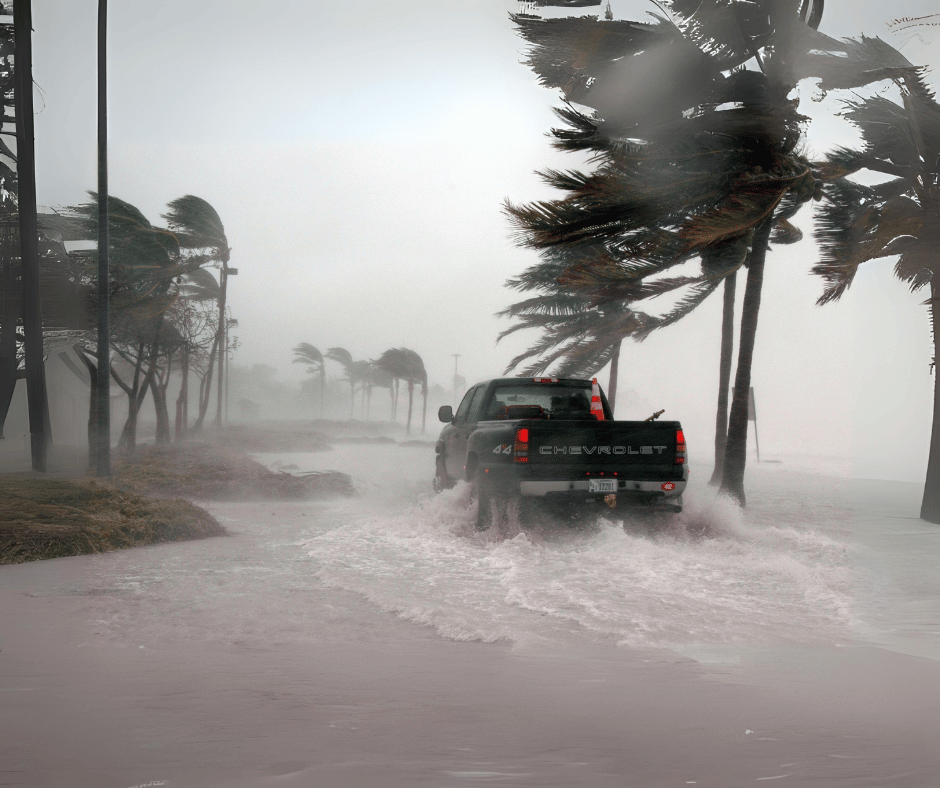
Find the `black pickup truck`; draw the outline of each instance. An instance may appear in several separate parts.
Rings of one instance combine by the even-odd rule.
[[[479,382],[466,393],[455,415],[449,405],[439,408],[439,419],[446,423],[436,444],[435,491],[450,487],[459,479],[470,482],[479,501],[477,528],[487,529],[499,505],[510,500],[580,510],[593,506],[608,512],[615,507],[680,512],[688,475],[685,440],[679,421],[614,421],[605,397],[595,380],[544,378],[505,378]]]

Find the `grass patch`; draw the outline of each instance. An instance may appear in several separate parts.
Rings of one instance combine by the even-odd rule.
[[[115,489],[91,480],[29,479],[7,476],[0,478],[0,564],[12,564],[42,559],[101,552],[143,545],[224,535],[227,531],[208,512],[186,500],[153,500],[125,490]]]
[[[337,495],[352,495],[354,491],[350,476],[334,471],[300,475],[272,471],[261,464],[230,448],[213,444],[184,443],[180,445],[139,447],[134,456],[116,461],[112,485],[142,494],[204,500],[244,501],[249,500],[302,500]]]

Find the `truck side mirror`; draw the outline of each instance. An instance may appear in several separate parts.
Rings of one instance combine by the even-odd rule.
[[[441,406],[438,411],[438,416],[440,422],[449,423],[453,422],[454,416],[453,411],[451,406]]]

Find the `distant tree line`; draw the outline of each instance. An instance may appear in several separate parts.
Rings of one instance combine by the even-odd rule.
[[[318,377],[320,392],[320,415],[322,419],[326,376],[326,360],[332,360],[340,366],[350,389],[350,419],[355,413],[357,390],[360,396],[360,411],[363,417],[368,420],[374,388],[387,389],[389,394],[392,420],[396,421],[401,384],[405,384],[408,394],[408,406],[406,422],[406,435],[410,435],[415,387],[420,385],[422,397],[421,433],[425,434],[428,396],[428,377],[422,358],[414,351],[407,348],[391,348],[383,352],[377,360],[354,360],[350,352],[343,347],[331,347],[324,353],[310,343],[302,342],[293,349],[293,362],[305,365],[309,373]]]
[[[125,454],[135,452],[139,412],[149,394],[156,412],[156,443],[168,443],[202,429],[207,416],[215,378],[217,402],[214,424],[221,425],[221,394],[222,356],[234,343],[227,332],[238,323],[229,317],[225,301],[227,265],[230,251],[221,219],[210,203],[190,194],[168,203],[164,226],[153,225],[138,208],[116,197],[108,197],[112,359],[108,373],[127,397],[127,415],[116,444]],[[96,394],[100,378],[95,359],[96,334],[94,317],[96,310],[98,200],[94,192],[89,202],[40,216],[43,273],[48,285],[43,289],[45,353],[73,350],[82,362],[90,385],[88,433],[90,467],[95,467]],[[17,342],[0,342],[0,429],[6,416],[16,380],[22,376],[22,341],[15,333],[15,307],[4,309],[3,340],[12,335]],[[0,260],[4,275],[0,295],[8,308],[16,295],[13,278],[18,260],[0,237]],[[168,392],[175,370],[180,373],[180,388],[171,419]],[[189,417],[191,379],[198,381],[195,419]],[[85,242],[69,253],[67,242]],[[219,268],[219,278],[210,271]]]

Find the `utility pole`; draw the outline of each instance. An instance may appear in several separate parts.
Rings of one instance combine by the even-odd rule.
[[[43,352],[43,338],[40,296],[40,276],[36,198],[31,56],[31,0],[17,0],[14,4],[14,91],[17,150],[16,155],[22,280],[24,343],[32,468],[43,473],[47,466],[48,430],[48,407]]]
[[[110,317],[109,258],[109,221],[107,103],[107,0],[98,0],[98,39],[97,43],[98,95],[97,139],[98,143],[98,266],[97,289],[97,377],[96,472],[99,477],[111,476],[110,395]]]
[[[461,354],[452,354],[455,360],[454,381],[453,379],[454,389],[454,407],[458,406],[457,405],[457,386],[458,374],[457,370],[458,360]]]

